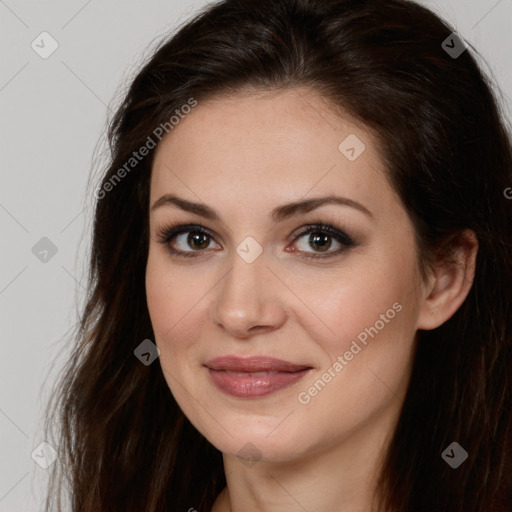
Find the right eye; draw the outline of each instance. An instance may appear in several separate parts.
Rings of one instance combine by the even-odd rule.
[[[209,247],[210,243],[213,239],[207,229],[200,225],[179,225],[177,226],[167,226],[162,228],[158,234],[158,242],[166,245],[169,251],[173,255],[187,257],[197,257]],[[181,243],[181,247],[174,248]]]

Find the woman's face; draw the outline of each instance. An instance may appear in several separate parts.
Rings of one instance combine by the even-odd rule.
[[[347,117],[340,119],[318,95],[304,88],[277,93],[245,93],[201,102],[179,122],[157,148],[151,178],[150,209],[150,240],[146,276],[147,299],[164,377],[180,407],[197,429],[224,454],[273,461],[288,461],[333,448],[354,439],[382,438],[397,419],[409,379],[415,338],[424,292],[418,268],[412,223],[385,177],[384,165],[371,132]],[[168,226],[189,226],[163,242]],[[321,223],[332,226],[333,233],[313,226]],[[344,198],[338,202],[325,200],[330,197]]]

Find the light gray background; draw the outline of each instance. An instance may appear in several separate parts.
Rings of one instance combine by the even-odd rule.
[[[104,132],[108,108],[114,108],[125,83],[148,53],[150,44],[181,23],[207,2],[203,0],[153,0],[144,2],[104,0],[32,1],[0,0],[0,44],[1,48],[0,87],[1,128],[0,137],[2,184],[0,191],[0,220],[2,239],[0,282],[1,340],[0,373],[0,512],[40,511],[48,472],[35,463],[30,454],[43,441],[41,416],[52,384],[67,355],[66,333],[74,324],[83,299],[93,200],[92,193],[98,181],[98,176],[88,185],[94,155],[101,159],[104,143],[97,145]],[[509,120],[512,102],[512,38],[512,0],[438,0],[422,1],[452,23],[460,34],[485,57],[487,70],[502,89]],[[43,59],[32,49],[31,44],[43,30],[49,32],[60,46],[49,58]],[[48,237],[57,248],[57,253],[46,262],[39,261],[31,249],[43,237]]]

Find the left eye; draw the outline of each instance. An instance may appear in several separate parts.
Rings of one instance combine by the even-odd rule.
[[[336,255],[348,248],[355,246],[355,241],[345,233],[329,225],[319,224],[310,226],[304,231],[298,234],[295,240],[300,239],[309,235],[306,242],[307,246],[315,248],[320,250],[309,254],[308,251],[303,249],[299,251],[305,253],[304,257],[309,258],[323,258]],[[332,245],[332,240],[334,239],[339,246],[338,250],[333,251],[329,251]],[[321,253],[326,253],[325,255]]]
[[[352,238],[343,232],[329,225],[320,224],[310,226],[295,237],[294,242],[303,238],[309,235],[308,239],[298,251],[304,258],[324,258],[336,255],[347,249],[356,245]],[[158,233],[158,241],[168,247],[169,252],[173,255],[187,257],[196,257],[206,249],[208,249],[213,239],[207,229],[200,225],[182,225],[163,229]],[[338,250],[330,251],[333,238],[339,246]],[[312,253],[307,251],[307,247],[319,250]],[[173,247],[181,242],[183,244],[182,248],[177,248]],[[187,248],[192,248],[192,250],[187,250]]]

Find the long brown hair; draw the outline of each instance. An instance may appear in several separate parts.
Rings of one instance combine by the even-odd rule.
[[[68,482],[73,512],[132,512],[208,511],[226,483],[221,454],[189,423],[171,394],[158,363],[145,366],[133,353],[144,339],[154,340],[145,294],[145,268],[148,250],[148,200],[153,151],[132,166],[126,167],[135,150],[158,140],[154,130],[163,125],[170,132],[170,118],[192,99],[199,102],[220,93],[235,93],[247,87],[266,90],[306,85],[375,131],[391,182],[414,224],[422,268],[427,268],[441,249],[447,255],[451,241],[467,228],[474,230],[479,242],[475,280],[466,300],[455,314],[436,330],[419,332],[410,385],[378,486],[386,510],[401,512],[503,512],[512,510],[511,430],[512,424],[512,317],[509,306],[512,289],[512,200],[512,148],[492,85],[475,60],[477,51],[452,34],[455,30],[423,6],[404,0],[225,0],[208,6],[158,47],[133,81],[109,126],[110,163],[103,176],[96,201],[87,298],[74,339],[73,353],[63,372],[47,416],[59,424],[59,462],[55,463],[45,510],[60,505],[64,475]],[[440,455],[455,440],[468,452],[468,460],[453,470]]]

